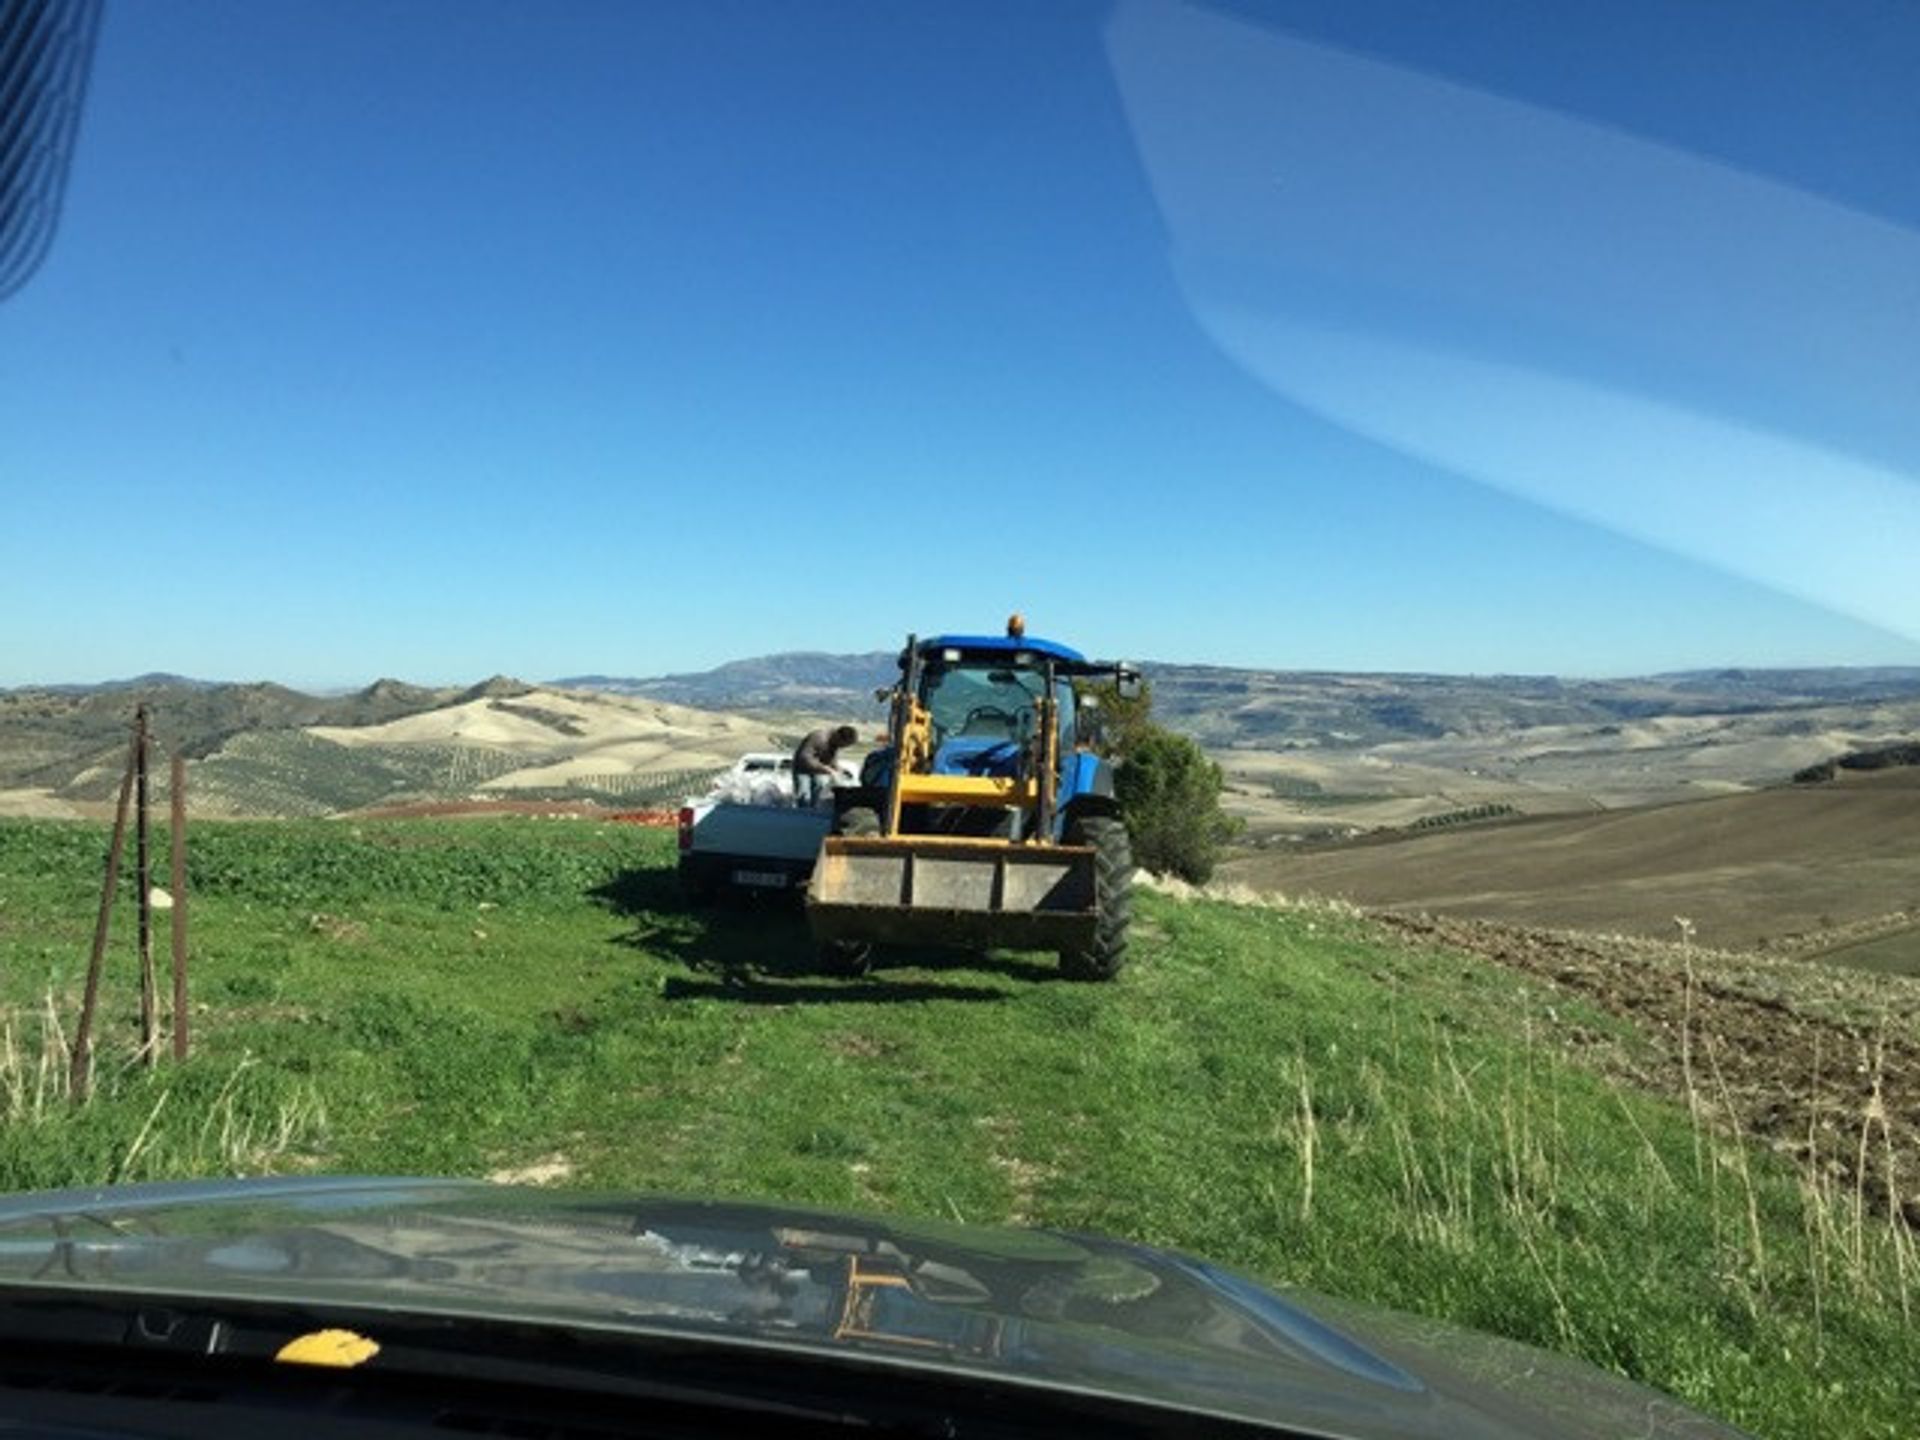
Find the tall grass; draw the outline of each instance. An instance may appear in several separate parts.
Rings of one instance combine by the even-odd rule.
[[[1848,1113],[1811,1110],[1805,1159],[1773,1152],[1745,1133],[1713,1039],[1695,1036],[1688,1105],[1677,1112],[1646,1096],[1577,1081],[1543,1019],[1548,1000],[1510,1015],[1513,1044],[1489,1050],[1480,1036],[1412,1006],[1280,1062],[1274,1074],[1271,1133],[1283,1152],[1265,1189],[1273,1227],[1269,1265],[1302,1282],[1519,1335],[1671,1389],[1767,1434],[1920,1434],[1920,1357],[1909,1331],[1920,1286],[1920,1248],[1902,1210],[1905,1194],[1869,1181],[1868,1150],[1890,1176],[1899,1173],[1876,1063],[1868,1099]],[[1810,1108],[1822,1104],[1818,1075],[1809,1077]]]
[[[1503,1058],[1463,1062],[1451,1037],[1430,1021],[1418,1046],[1391,1045],[1344,1062],[1358,1078],[1359,1103],[1316,1100],[1314,1063],[1298,1055],[1284,1065],[1273,1133],[1291,1153],[1291,1171],[1268,1189],[1275,1207],[1297,1226],[1341,1224],[1314,1201],[1348,1161],[1390,1156],[1388,1228],[1421,1249],[1442,1254],[1510,1257],[1534,1271],[1552,1304],[1556,1332],[1573,1349],[1594,1341],[1569,1297],[1636,1288],[1643,1256],[1602,1242],[1602,1223],[1620,1233],[1653,1231],[1682,1211],[1707,1241],[1708,1273],[1751,1319],[1791,1312],[1797,1296],[1808,1297],[1815,1345],[1822,1343],[1823,1312],[1835,1305],[1894,1310],[1909,1324],[1920,1283],[1920,1248],[1900,1209],[1901,1194],[1875,1195],[1866,1179],[1865,1150],[1878,1145],[1890,1172],[1895,1160],[1876,1076],[1872,1097],[1856,1114],[1840,1117],[1856,1151],[1843,1166],[1819,1151],[1819,1117],[1809,1120],[1809,1160],[1792,1168],[1790,1186],[1742,1128],[1708,1042],[1705,1089],[1692,1097],[1685,1134],[1694,1160],[1664,1152],[1648,1129],[1647,1101],[1616,1091],[1610,1101],[1634,1140],[1628,1148],[1599,1144],[1587,1106],[1569,1106],[1563,1062],[1525,1021],[1518,1048]]]
[[[43,1123],[51,1114],[61,1113],[70,1102],[69,1048],[55,995],[49,990],[38,1013],[22,1013],[15,1007],[0,1008],[0,1111],[9,1127]]]
[[[316,1086],[273,1074],[250,1054],[183,1066],[145,1067],[136,1049],[104,1047],[96,1053],[92,1090],[76,1103],[70,1076],[70,1038],[60,1016],[72,1010],[50,990],[37,1008],[0,1007],[0,1155],[10,1183],[21,1188],[265,1174],[305,1166],[326,1133],[326,1111]]]

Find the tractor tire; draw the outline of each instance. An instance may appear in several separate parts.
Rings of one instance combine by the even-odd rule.
[[[1092,945],[1086,948],[1060,952],[1061,972],[1069,979],[1085,981],[1113,980],[1124,964],[1131,918],[1133,871],[1130,840],[1123,820],[1108,815],[1085,815],[1071,819],[1063,836],[1067,844],[1089,846],[1096,850],[1095,867],[1098,924]]]
[[[820,943],[818,950],[818,962],[824,971],[838,975],[856,977],[866,974],[872,962],[872,947],[870,942],[831,940]],[[836,816],[832,828],[834,834],[844,836],[877,836],[882,832],[877,810],[862,806],[851,806]]]

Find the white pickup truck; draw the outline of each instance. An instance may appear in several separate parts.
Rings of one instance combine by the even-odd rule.
[[[713,900],[728,892],[785,892],[801,890],[811,874],[820,843],[832,824],[831,805],[803,810],[792,805],[791,757],[771,754],[752,754],[742,757],[705,799],[691,800],[679,810],[679,875],[684,892],[695,901]],[[849,770],[841,777],[850,784],[855,776]]]

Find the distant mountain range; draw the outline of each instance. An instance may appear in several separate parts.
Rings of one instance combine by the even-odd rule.
[[[792,652],[732,661],[706,671],[639,678],[590,675],[569,677],[549,682],[559,688],[589,689],[711,709],[753,712],[829,708],[873,708],[872,691],[897,679],[896,652],[877,651],[855,654]]]
[[[33,691],[61,695],[81,695],[155,689],[213,689],[232,682],[202,680],[166,672],[149,672],[138,676],[92,683],[56,683],[16,687],[19,692]],[[15,692],[0,688],[0,695]]]
[[[1729,714],[1920,698],[1920,667],[1702,670],[1624,679],[1570,680],[1537,676],[1472,676],[1284,671],[1148,662],[1144,667],[1161,721],[1213,747],[1364,746],[1400,740],[1493,734],[1542,724],[1604,725],[1667,715]],[[874,712],[873,691],[897,676],[893,651],[855,654],[790,653],[730,662],[708,671],[643,678],[578,676],[552,683],[746,714],[840,709],[862,717]]]
[[[1161,721],[1213,747],[1368,746],[1395,741],[1490,735],[1541,725],[1601,726],[1673,715],[1739,714],[1920,699],[1920,667],[1725,668],[1606,680],[1569,680],[1552,677],[1267,670],[1146,661],[1144,667]],[[156,724],[193,754],[208,752],[229,736],[247,730],[374,724],[445,705],[525,693],[529,683],[499,675],[471,687],[424,687],[386,678],[347,694],[315,696],[269,682],[228,683],[154,674],[93,685],[52,684],[0,691],[0,784],[35,783],[10,759],[41,730],[56,750],[68,753],[76,735],[122,735],[128,703],[137,694],[155,702]],[[636,678],[587,673],[544,682],[551,688],[599,692],[716,711],[776,718],[842,712],[867,720],[879,712],[873,693],[898,676],[893,651],[853,653],[791,652],[732,661],[705,671]]]

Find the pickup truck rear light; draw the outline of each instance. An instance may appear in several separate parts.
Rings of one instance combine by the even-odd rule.
[[[691,806],[682,806],[678,813],[678,845],[681,852],[691,850],[693,843],[694,811]]]

